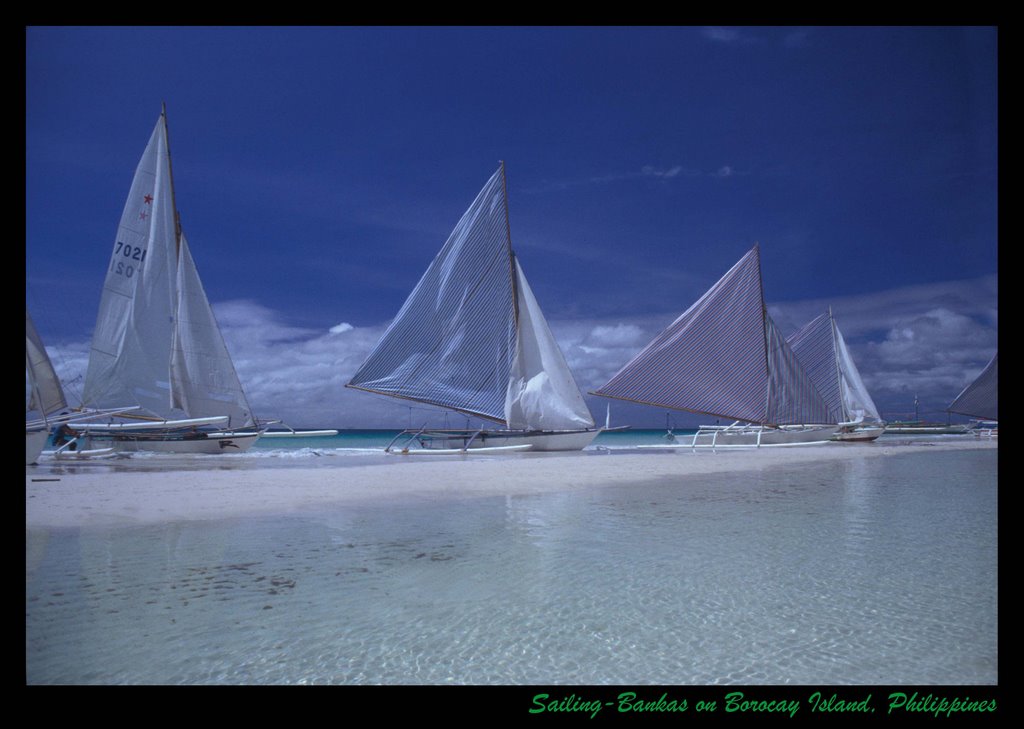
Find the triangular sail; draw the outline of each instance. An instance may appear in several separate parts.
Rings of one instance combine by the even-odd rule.
[[[119,225],[103,288],[83,391],[83,403],[89,407],[107,407],[134,403],[156,415],[170,416],[170,391],[168,368],[175,301],[176,241],[175,218],[165,125],[161,115],[138,165]]]
[[[373,352],[348,384],[352,387],[447,408],[504,423],[506,391],[515,347],[516,326],[511,249],[507,224],[502,171],[500,167],[477,196],[404,304]]]
[[[967,386],[949,406],[948,411],[983,419],[998,421],[998,367],[997,363],[998,353],[996,353],[986,367],[972,383]]]
[[[768,315],[763,302],[758,246],[754,246],[735,266],[598,391],[598,395],[754,423],[778,425],[828,422],[828,409]]]
[[[519,321],[516,356],[510,376],[505,406],[506,420],[509,428],[533,430],[563,430],[592,428],[595,423],[561,351],[550,330],[517,260],[516,267]]]
[[[841,377],[842,395],[847,421],[858,422],[864,421],[871,422],[881,422],[881,416],[866,388],[849,352],[844,339],[838,327],[833,320],[838,363]]]
[[[880,421],[879,413],[865,386],[849,352],[842,335],[830,312],[825,312],[810,322],[789,338],[788,342],[805,370],[829,406],[833,423],[854,423],[866,421]]]
[[[83,403],[89,407],[112,407],[136,404],[151,415],[167,419],[230,415],[234,427],[253,422],[231,363],[183,237],[179,243],[165,114],[161,115],[138,165],[119,225],[103,288],[83,391]]]
[[[26,310],[26,371],[30,389],[27,401],[27,411],[38,411],[45,416],[67,407],[65,396],[59,379],[56,374],[46,350],[30,316]]]
[[[170,366],[173,399],[173,404],[193,418],[228,415],[230,427],[243,427],[253,423],[250,409],[222,336],[207,299],[186,239],[183,233],[180,238],[177,284],[178,301]]]
[[[508,428],[534,430],[567,430],[593,427],[593,420],[513,254],[508,225],[503,165],[495,172],[463,216],[365,363],[347,386],[443,407],[505,424]]]

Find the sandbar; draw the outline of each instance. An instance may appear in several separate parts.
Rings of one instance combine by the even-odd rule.
[[[802,447],[719,450],[649,450],[629,449],[564,453],[411,457],[407,456],[367,457],[365,465],[356,458],[338,459],[339,467],[309,466],[300,460],[285,468],[221,468],[212,456],[208,464],[181,469],[118,470],[114,468],[65,468],[45,465],[26,467],[26,528],[110,527],[259,515],[285,514],[347,503],[373,503],[483,496],[507,496],[581,490],[715,473],[745,472],[843,459],[875,458],[926,450],[997,449],[996,439],[959,437],[933,440],[897,440],[860,444],[834,443]]]

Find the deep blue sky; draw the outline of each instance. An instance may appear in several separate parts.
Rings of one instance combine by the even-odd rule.
[[[512,236],[520,261],[583,390],[596,388],[759,241],[769,308],[787,335],[831,304],[867,384],[885,416],[907,415],[917,394],[923,411],[942,410],[984,366],[997,347],[997,31],[985,27],[505,28],[31,28],[26,30],[26,301],[73,394],[75,373],[82,371],[105,268],[131,178],[164,101],[167,105],[178,208],[207,291],[257,414],[301,425],[372,426],[407,425],[408,409],[388,399],[342,389],[499,161],[506,161]],[[665,424],[665,411],[612,405],[612,422]],[[607,400],[588,399],[600,419]]]

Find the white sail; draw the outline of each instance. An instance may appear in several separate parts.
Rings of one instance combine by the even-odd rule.
[[[231,426],[239,427],[253,422],[241,388],[199,279],[188,247],[177,226],[165,114],[161,114],[138,166],[120,222],[101,297],[83,392],[84,405],[95,408],[138,404],[147,414],[170,420],[218,415],[231,416]]]
[[[841,380],[842,396],[847,422],[881,422],[880,415],[864,384],[849,352],[840,330],[833,320],[835,335],[836,352]]]
[[[512,367],[506,395],[505,415],[508,428],[534,430],[568,430],[594,427],[595,423],[560,349],[550,330],[517,260],[515,261],[518,302],[518,320],[516,357]]]
[[[65,396],[59,379],[56,374],[49,357],[30,316],[26,310],[26,370],[29,387],[26,412],[37,411],[45,416],[67,407]]]
[[[549,430],[593,427],[594,422],[515,259],[509,234],[503,169],[501,165],[478,194],[373,351],[346,386],[435,405],[499,422],[513,429]]]
[[[177,286],[178,298],[170,366],[173,405],[195,418],[224,415],[229,415],[228,427],[250,426],[253,421],[250,409],[219,328],[210,307],[184,234],[180,238]]]

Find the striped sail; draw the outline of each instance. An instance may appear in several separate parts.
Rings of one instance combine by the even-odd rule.
[[[372,353],[348,383],[349,387],[438,406],[520,428],[531,429],[572,429],[594,424],[515,259],[510,245],[503,166],[493,174],[449,236]]]
[[[880,422],[879,413],[865,386],[849,352],[842,334],[829,311],[817,317],[788,339],[790,346],[810,378],[824,398],[829,407],[832,416],[831,423],[851,423],[867,421]]]
[[[831,318],[826,313],[814,319],[797,332],[789,337],[787,341],[829,407],[831,424],[846,421],[843,411]]]
[[[765,309],[761,284],[759,249],[756,245],[708,291],[597,391],[597,395],[766,425],[828,423],[828,408]]]
[[[948,408],[949,411],[973,417],[996,421],[998,420],[998,386],[997,363],[998,353],[996,353],[980,375],[960,393]]]
[[[228,415],[230,426],[239,427],[253,423],[251,413],[202,286],[188,247],[178,230],[165,114],[161,114],[136,171],[119,225],[102,293],[83,391],[84,405],[97,408],[137,405],[152,416],[169,419]]]

